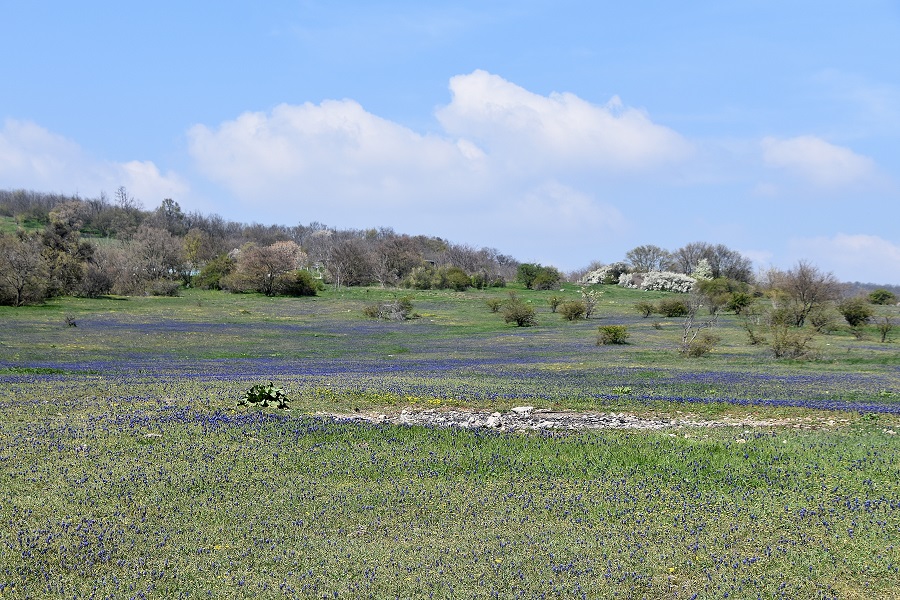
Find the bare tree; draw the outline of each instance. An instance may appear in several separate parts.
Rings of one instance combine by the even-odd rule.
[[[692,242],[680,248],[672,253],[671,258],[667,266],[668,269],[689,275],[693,272],[700,259],[705,258],[711,248],[710,244],[703,242]]]
[[[414,242],[407,236],[395,236],[382,239],[376,242],[372,251],[371,259],[374,278],[384,287],[391,285],[396,285],[414,268],[422,264],[422,258],[417,254]]]
[[[149,281],[165,278],[172,278],[180,273],[184,257],[182,241],[174,236],[166,230],[144,225],[138,231],[129,247],[134,262],[139,268],[145,279]]]
[[[372,267],[367,250],[362,239],[350,237],[336,242],[331,247],[325,263],[335,288],[339,288],[342,285],[356,285],[364,283],[372,278]]]
[[[228,286],[238,291],[253,290],[268,295],[274,295],[279,278],[299,268],[305,258],[303,252],[295,242],[287,240],[274,243],[268,246],[258,246],[251,243],[242,248],[238,254],[235,272],[229,276]]]
[[[842,286],[832,273],[824,273],[808,262],[800,260],[792,269],[785,272],[780,272],[773,273],[774,284],[777,291],[781,292],[789,304],[794,326],[802,327],[810,313],[817,307],[840,298],[842,291]]]
[[[708,247],[703,257],[707,259],[712,270],[713,279],[722,277],[747,283],[751,282],[753,277],[752,270],[752,261],[738,252],[729,248],[722,244]]]
[[[668,264],[672,259],[671,253],[666,250],[655,245],[641,245],[627,252],[625,256],[627,260],[637,272],[660,271],[665,269]]]
[[[0,235],[0,302],[6,302],[18,307],[28,302],[43,299],[46,292],[48,271],[42,253],[43,245],[37,236],[20,236]]]

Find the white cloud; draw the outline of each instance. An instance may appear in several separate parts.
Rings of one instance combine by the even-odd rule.
[[[270,113],[246,113],[213,129],[198,124],[189,131],[190,151],[202,171],[212,179],[225,185],[244,201],[268,206],[327,201],[334,208],[359,208],[371,205],[396,207],[422,203],[438,203],[452,197],[458,197],[482,178],[484,155],[477,146],[464,140],[458,142],[435,136],[423,135],[367,112],[356,102],[345,100],[295,106],[282,103]]]
[[[425,135],[370,113],[353,100],[327,100],[319,104],[279,105],[270,112],[249,112],[215,126],[195,125],[188,133],[190,153],[201,173],[228,189],[244,206],[280,212],[286,218],[310,218],[360,227],[383,221],[400,227],[411,210],[422,220],[442,221],[447,236],[468,222],[512,216],[537,231],[552,221],[555,227],[585,228],[588,223],[624,223],[619,211],[596,200],[595,190],[604,178],[644,176],[646,170],[682,160],[693,148],[677,133],[653,122],[642,111],[625,107],[616,98],[606,106],[593,105],[571,94],[536,95],[487,72],[479,71],[451,79],[452,102],[436,112],[443,131]]]
[[[785,139],[767,137],[762,140],[761,145],[763,159],[766,165],[788,171],[798,175],[820,187],[835,187],[869,180],[875,173],[875,163],[869,158],[855,153],[847,148],[831,144],[815,136],[801,136]]]
[[[527,192],[514,204],[513,210],[509,211],[508,221],[512,223],[542,229],[547,232],[568,232],[583,231],[601,235],[623,228],[625,220],[620,211],[613,206],[599,202],[584,193],[555,181],[551,181]]]
[[[594,105],[570,93],[554,93],[549,96],[534,94],[496,75],[478,70],[470,74],[453,77],[450,82],[452,101],[436,113],[439,120],[449,134],[470,138],[485,145],[496,158],[508,165],[515,164],[524,169],[543,168],[637,170],[683,159],[691,152],[691,146],[679,135],[670,129],[652,122],[646,114],[636,109],[624,107],[617,96],[604,106]]]
[[[177,198],[187,193],[189,185],[180,177],[172,173],[161,173],[156,165],[149,161],[133,161],[121,163],[93,159],[76,143],[31,122],[7,119],[0,133],[0,187],[11,189],[19,188],[67,193],[97,194],[101,191],[111,192],[124,184],[132,196],[154,206],[165,197]]]
[[[796,239],[790,242],[790,251],[798,259],[807,259],[826,271],[832,271],[840,280],[890,284],[900,284],[900,245],[875,235],[839,233],[831,237],[820,237]]]

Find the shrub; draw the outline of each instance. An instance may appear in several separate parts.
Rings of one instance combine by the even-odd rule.
[[[827,305],[819,305],[812,309],[807,318],[810,324],[816,332],[826,334],[833,330],[836,326],[837,314],[831,306]]]
[[[643,318],[648,318],[655,312],[656,308],[651,302],[645,301],[641,301],[634,304],[635,310],[639,312]]]
[[[526,289],[547,290],[556,287],[562,278],[562,274],[554,267],[531,263],[521,263],[517,270],[517,281],[525,285]]]
[[[689,312],[689,308],[687,304],[684,300],[677,298],[664,298],[657,303],[656,312],[657,312],[666,317],[677,317],[686,316]]]
[[[602,345],[625,344],[629,334],[625,325],[604,325],[606,326],[599,326],[598,333],[597,345]]]
[[[313,277],[312,274],[305,270],[298,270],[279,276],[276,281],[275,290],[277,294],[296,297],[307,296],[315,296],[322,287],[321,282]]]
[[[872,317],[873,313],[872,309],[868,302],[862,297],[856,297],[843,300],[838,305],[838,309],[848,323],[852,327],[858,327],[866,323]]]
[[[770,346],[776,358],[786,358],[797,359],[809,356],[812,351],[810,344],[813,336],[807,331],[790,327],[786,322],[776,322],[772,324],[770,329],[771,335],[771,341]]]
[[[548,300],[548,304],[551,308],[551,312],[555,313],[560,305],[565,300],[561,296],[553,295]]]
[[[402,282],[401,286],[418,290],[439,289],[453,289],[457,291],[463,291],[473,285],[473,280],[462,268],[454,266],[436,268],[430,265],[424,265],[413,268]]]
[[[604,293],[596,290],[586,290],[582,287],[581,292],[582,302],[585,307],[585,318],[590,318],[599,302],[599,296]]]
[[[497,313],[502,305],[502,300],[495,298],[490,298],[485,301],[485,303],[493,313]]]
[[[519,327],[529,327],[537,324],[534,307],[523,301],[514,294],[510,294],[510,298],[503,306],[503,314],[505,323],[514,323]]]
[[[716,344],[720,341],[719,337],[708,332],[704,332],[688,342],[686,346],[681,349],[683,355],[694,358],[703,356],[712,351]]]
[[[584,302],[580,301],[570,301],[564,303],[559,306],[559,311],[565,320],[570,321],[574,321],[585,317],[586,315],[587,308]]]
[[[683,274],[665,271],[651,271],[646,273],[641,273],[621,274],[619,281],[619,285],[627,288],[656,291],[670,291],[682,293],[688,293],[692,291],[696,282],[694,278]]]
[[[754,299],[752,295],[746,292],[737,291],[732,293],[726,304],[726,308],[738,315],[754,304]]]
[[[434,268],[429,265],[423,265],[412,269],[402,283],[403,287],[421,290],[426,290],[431,289],[431,284],[434,273]]]
[[[868,297],[869,302],[873,304],[882,305],[894,304],[898,301],[896,295],[890,291],[885,289],[876,289],[869,294]]]
[[[615,262],[596,269],[589,272],[581,278],[580,282],[584,284],[617,284],[622,274],[626,274],[632,271],[631,267],[627,263],[621,262]]]
[[[410,297],[406,296],[393,301],[370,304],[363,308],[363,314],[370,318],[394,321],[402,321],[409,320],[412,316],[413,303]]]
[[[176,281],[165,279],[155,280],[149,287],[148,293],[153,296],[163,296],[174,297],[179,295],[181,284]]]
[[[110,273],[106,270],[89,262],[85,267],[84,271],[84,275],[76,288],[77,295],[89,298],[96,298],[110,293],[113,287],[113,279]]]
[[[745,312],[741,323],[748,336],[748,340],[751,345],[760,345],[766,342],[766,336],[761,332],[762,328],[760,316],[756,314],[746,314]]]
[[[881,335],[880,340],[883,344],[887,341],[887,337],[889,333],[893,330],[894,324],[890,316],[885,316],[877,323],[877,329]]]
[[[236,263],[234,259],[227,254],[221,254],[212,260],[206,263],[199,273],[194,279],[194,285],[202,289],[211,289],[215,290],[222,289],[222,279],[233,271]]]
[[[446,287],[458,291],[464,291],[473,284],[470,276],[460,267],[453,266],[446,269],[445,276]]]

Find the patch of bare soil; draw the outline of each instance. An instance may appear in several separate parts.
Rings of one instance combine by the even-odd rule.
[[[342,422],[362,422],[474,429],[482,428],[506,431],[577,430],[619,429],[654,430],[685,428],[741,427],[745,428],[780,427],[803,429],[831,428],[849,424],[849,420],[826,417],[805,417],[760,419],[752,416],[736,418],[705,419],[696,415],[684,415],[661,417],[649,417],[626,413],[581,412],[538,409],[528,406],[519,406],[505,412],[493,412],[459,409],[405,409],[397,413],[383,414],[358,413],[348,414],[319,413]]]

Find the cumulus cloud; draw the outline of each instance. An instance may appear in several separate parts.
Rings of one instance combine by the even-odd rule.
[[[295,106],[282,103],[269,114],[256,112],[246,113],[213,129],[198,124],[189,131],[190,152],[203,172],[212,179],[223,184],[241,198],[264,204],[304,203],[324,200],[348,208],[369,206],[401,206],[413,203],[439,202],[460,195],[482,178],[484,154],[477,146],[465,140],[456,141],[431,135],[421,135],[407,128],[369,113],[354,101],[345,100]]]
[[[282,211],[300,218],[315,213],[315,219],[360,225],[383,221],[402,226],[405,212],[415,211],[420,219],[449,220],[466,213],[466,222],[504,215],[530,222],[533,227],[545,226],[551,218],[559,226],[584,227],[586,223],[623,223],[621,213],[596,199],[593,192],[604,177],[628,178],[665,164],[678,162],[691,152],[691,146],[677,133],[652,121],[644,112],[623,106],[618,99],[599,107],[570,94],[537,95],[483,70],[450,80],[451,102],[435,112],[442,130],[427,135],[374,115],[353,100],[327,100],[318,104],[280,105],[268,112],[248,112],[214,126],[198,124],[188,132],[189,151],[201,173],[229,190],[243,205]]]
[[[624,106],[617,96],[604,106],[592,104],[570,93],[554,93],[545,97],[528,91],[496,75],[478,70],[470,74],[453,77],[450,82],[452,102],[438,111],[437,117],[449,134],[469,138],[483,144],[508,164],[513,162],[527,169],[550,166],[578,169],[589,168],[636,170],[680,160],[691,152],[691,146],[673,130],[652,122],[644,112]]]
[[[555,181],[550,181],[526,192],[514,205],[507,218],[512,224],[524,225],[555,233],[561,231],[573,232],[577,231],[604,234],[620,229],[625,225],[625,219],[619,210],[614,206],[598,201],[585,193]]]
[[[814,184],[821,187],[836,187],[864,181],[872,177],[875,172],[875,163],[869,158],[855,153],[847,148],[831,144],[815,136],[801,136],[785,139],[767,137],[762,140],[761,145],[763,159],[766,165],[788,171],[800,176]]]
[[[897,284],[900,280],[900,245],[875,235],[840,233],[831,237],[817,237],[792,240],[790,245],[791,253],[798,258],[805,258],[813,262],[825,271],[832,271],[840,280],[890,284]]]
[[[177,198],[187,193],[189,185],[179,176],[172,173],[162,173],[154,163],[149,161],[133,161],[122,163],[93,159],[78,144],[31,122],[7,119],[0,133],[0,186],[11,189],[18,188],[69,193],[97,194],[101,191],[111,192],[123,184],[134,197],[153,205],[167,197]]]

